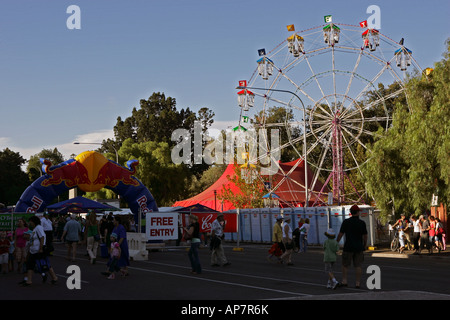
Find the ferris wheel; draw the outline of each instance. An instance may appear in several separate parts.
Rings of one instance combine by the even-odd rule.
[[[295,25],[288,25],[283,41],[270,50],[259,49],[255,70],[248,80],[240,81],[238,96],[240,111],[239,125],[234,129],[243,130],[252,127],[264,133],[258,135],[258,144],[265,146],[265,151],[249,157],[247,162],[257,166],[263,158],[271,158],[276,165],[282,179],[304,188],[304,203],[322,205],[332,195],[333,203],[364,202],[364,175],[361,168],[370,157],[370,145],[378,135],[390,128],[392,111],[398,103],[407,104],[405,81],[407,77],[421,71],[410,50],[404,46],[404,38],[397,42],[373,28],[369,28],[366,21],[353,25],[332,22],[332,16],[326,16],[324,25],[297,31]],[[299,165],[305,169],[304,181],[296,181],[290,176]],[[281,141],[273,149],[269,131],[277,128]],[[268,194],[277,193],[278,182],[268,186]],[[280,164],[291,163],[288,167]]]

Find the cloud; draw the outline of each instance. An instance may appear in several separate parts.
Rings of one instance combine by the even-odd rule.
[[[69,159],[72,154],[77,155],[85,151],[98,149],[100,147],[100,143],[104,140],[114,138],[113,130],[100,130],[85,134],[77,135],[74,140],[56,147],[57,147],[59,151],[63,154],[65,159]],[[78,142],[81,144],[74,144],[74,142]]]
[[[99,130],[83,134],[77,135],[73,141],[69,141],[65,143],[57,145],[43,145],[26,148],[15,145],[13,138],[7,137],[0,137],[0,150],[4,150],[6,148],[19,153],[24,159],[28,160],[31,156],[39,153],[44,149],[48,149],[52,150],[56,147],[63,155],[64,159],[70,159],[71,155],[73,154],[77,155],[85,151],[98,149],[101,146],[96,143],[101,143],[105,139],[112,138],[114,137],[113,130]],[[79,142],[84,144],[75,145],[74,142]]]
[[[234,120],[235,121],[214,121],[214,122],[210,128],[208,130],[210,136],[215,138],[215,137],[219,136],[219,135],[222,130],[226,130],[234,127],[237,125],[238,121]]]

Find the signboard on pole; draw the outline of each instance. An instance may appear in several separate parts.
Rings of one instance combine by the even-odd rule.
[[[154,212],[146,214],[146,234],[147,240],[167,240],[178,239],[178,213],[169,213]]]

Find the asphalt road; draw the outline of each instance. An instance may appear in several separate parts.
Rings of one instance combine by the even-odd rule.
[[[203,271],[199,276],[191,274],[186,248],[182,247],[169,248],[163,251],[150,252],[148,261],[132,261],[129,268],[130,276],[109,280],[100,273],[106,269],[106,259],[98,258],[95,265],[90,264],[83,247],[79,249],[76,263],[65,260],[66,252],[64,244],[57,243],[51,262],[59,280],[57,284],[43,283],[39,275],[34,275],[32,285],[24,288],[17,283],[23,278],[15,272],[0,275],[0,300],[132,300],[213,301],[298,300],[353,300],[357,299],[384,300],[410,299],[431,300],[441,299],[450,300],[450,257],[449,253],[418,256],[404,255],[388,252],[366,252],[363,270],[363,278],[360,290],[354,287],[354,271],[350,270],[348,287],[342,287],[332,290],[326,288],[327,276],[324,271],[322,252],[320,248],[312,248],[306,253],[294,253],[292,266],[271,263],[266,260],[268,245],[243,244],[243,251],[234,251],[232,243],[225,245],[225,251],[231,265],[223,267],[210,267],[209,248],[200,248],[200,255]],[[381,289],[369,290],[365,284],[372,274],[366,272],[369,265],[379,266],[380,283]],[[66,282],[72,273],[67,271],[69,265],[79,266],[81,278],[80,289],[69,289]],[[340,260],[337,261],[336,272],[337,279],[341,280]]]

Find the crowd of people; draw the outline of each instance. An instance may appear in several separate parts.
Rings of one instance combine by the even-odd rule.
[[[417,216],[413,214],[408,220],[405,214],[402,214],[400,219],[395,222],[391,227],[392,229],[397,231],[400,244],[399,251],[402,253],[409,248],[409,244],[413,244],[413,254],[420,254],[425,247],[428,251],[428,254],[432,254],[434,249],[438,252],[446,249],[446,243],[444,226],[440,219],[431,215],[428,216],[424,215]]]
[[[99,219],[94,212],[89,212],[85,219],[75,214],[50,218],[46,212],[41,218],[34,216],[27,220],[19,219],[14,232],[0,232],[0,265],[2,273],[16,271],[24,276],[20,285],[31,286],[34,273],[40,274],[44,283],[50,275],[52,284],[57,283],[58,279],[49,260],[54,250],[54,241],[64,242],[67,247],[66,260],[75,263],[77,250],[80,245],[86,245],[86,254],[91,264],[95,264],[100,246],[107,250],[102,252],[102,257],[109,257],[106,270],[102,274],[113,281],[118,273],[124,277],[128,276],[129,256],[127,238],[127,232],[136,231],[133,219],[112,214],[104,215]],[[346,286],[348,269],[352,264],[356,271],[356,287],[360,286],[361,272],[361,265],[364,259],[363,253],[367,244],[367,230],[364,222],[359,219],[359,208],[355,205],[350,209],[351,217],[343,221],[338,234],[331,228],[324,233],[327,238],[323,245],[325,269],[328,276],[327,288],[334,289],[339,286]],[[414,247],[414,254],[419,254],[425,247],[431,255],[432,250],[445,250],[445,235],[442,222],[432,216],[411,216],[409,220],[403,214],[400,219],[393,224],[391,228],[397,230],[400,243],[400,252],[404,251],[410,242]],[[282,264],[293,265],[292,260],[293,249],[297,246],[302,253],[307,251],[307,237],[310,225],[308,219],[302,219],[294,232],[291,226],[291,217],[278,215],[273,228],[272,237],[273,244],[269,251],[268,260],[275,260]],[[230,265],[223,247],[225,224],[224,214],[219,213],[211,226],[210,241],[210,262],[213,267]],[[202,267],[199,256],[199,248],[202,242],[198,217],[191,213],[187,227],[183,227],[183,238],[190,241],[190,248],[188,255],[193,274],[202,274]],[[338,282],[333,274],[339,248],[339,241],[346,235],[342,255],[342,281]],[[298,242],[294,243],[297,236]]]
[[[75,262],[78,246],[86,245],[86,254],[89,258],[91,264],[95,264],[100,246],[105,247],[102,256],[109,257],[106,271],[102,273],[112,280],[118,272],[124,277],[128,275],[129,257],[128,245],[126,233],[136,231],[133,220],[110,213],[103,215],[100,220],[95,212],[89,212],[85,219],[76,214],[61,215],[51,218],[48,213],[44,213],[42,217],[32,216],[27,221],[23,219],[18,219],[15,231],[0,231],[0,269],[2,273],[15,272],[23,275],[23,279],[18,283],[23,286],[31,286],[34,273],[40,274],[44,283],[50,274],[52,284],[56,284],[58,279],[51,265],[50,260],[54,250],[54,242],[64,242],[67,247],[66,259],[71,262]]]

